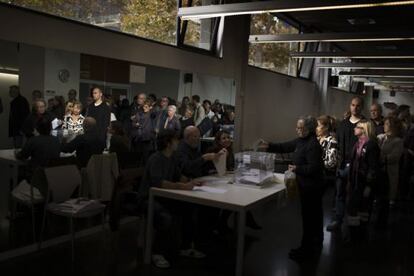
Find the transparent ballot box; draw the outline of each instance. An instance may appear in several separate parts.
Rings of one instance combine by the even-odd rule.
[[[235,166],[234,183],[240,185],[245,185],[259,188],[265,185],[274,181],[275,155],[276,154],[264,152],[241,152],[235,154]]]

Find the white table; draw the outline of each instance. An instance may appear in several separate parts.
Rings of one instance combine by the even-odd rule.
[[[241,276],[243,267],[245,228],[246,212],[254,208],[259,205],[276,198],[279,194],[285,190],[285,186],[283,183],[283,174],[275,174],[278,183],[270,184],[263,188],[256,188],[239,186],[234,184],[226,184],[229,176],[222,178],[211,176],[201,180],[207,180],[206,187],[212,187],[226,190],[226,192],[220,194],[201,191],[192,191],[172,190],[156,188],[151,188],[149,194],[149,200],[147,224],[146,239],[146,244],[144,260],[146,264],[151,264],[151,258],[153,231],[153,207],[155,197],[162,197],[202,205],[234,211],[238,214],[238,229],[236,265],[236,275]]]

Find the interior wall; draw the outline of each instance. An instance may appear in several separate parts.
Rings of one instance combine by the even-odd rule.
[[[300,116],[311,115],[316,115],[318,111],[318,98],[315,83],[279,74],[248,66],[246,73],[246,82],[245,95],[243,101],[245,102],[243,116],[241,119],[242,127],[242,138],[241,149],[247,149],[251,148],[253,142],[260,138],[270,141],[285,141],[296,137],[295,130],[297,120]]]
[[[395,97],[391,97],[389,92],[387,91],[381,91],[377,100],[377,102],[383,105],[384,103],[388,102],[392,102],[398,105],[403,105],[401,104],[409,105],[410,107],[411,113],[414,113],[414,93],[410,93],[398,92],[396,93]],[[384,108],[384,115],[388,115],[387,114],[392,111],[388,109],[383,106]]]
[[[8,136],[8,125],[9,119],[10,103],[12,99],[9,95],[9,87],[12,85],[18,85],[18,75],[9,74],[5,74],[0,72],[0,97],[1,103],[3,110],[0,114],[0,126],[2,126],[3,131],[0,132],[0,148],[8,148],[12,147],[12,140]],[[0,40],[0,67],[2,67],[18,69],[18,47],[17,43],[13,43]]]
[[[44,91],[45,67],[45,49],[41,47],[34,46],[25,44],[19,44],[19,51],[18,55],[19,65],[19,84],[21,93],[31,104],[32,98],[32,91],[37,90]]]
[[[178,99],[179,83],[180,75],[180,71],[172,69],[157,67],[153,66],[149,66],[141,65],[146,67],[146,79],[145,83],[131,83],[131,87],[132,95],[134,96],[142,92],[149,94],[153,93],[158,97],[165,96],[169,97],[173,99]]]
[[[70,89],[74,89],[79,92],[80,68],[80,53],[69,52],[55,49],[45,49],[45,63],[44,86],[45,96],[44,94],[46,100],[51,97],[55,95],[60,95],[65,97],[66,100],[67,94]],[[59,79],[58,75],[60,70],[67,70],[69,73],[69,77],[67,81],[63,82]]]
[[[233,105],[235,105],[236,91],[235,81],[231,79],[214,76],[198,74],[193,74],[193,81],[190,83],[184,83],[184,75],[188,72],[181,72],[180,77],[180,85],[178,96],[179,101],[185,96],[191,97],[193,95],[199,95],[202,101],[206,99],[210,100],[212,102],[217,99],[222,103]]]

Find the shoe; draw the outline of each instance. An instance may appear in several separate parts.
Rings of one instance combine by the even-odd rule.
[[[330,223],[326,228],[327,231],[332,232],[336,231],[340,229],[341,225],[338,221],[334,221]]]
[[[152,255],[152,261],[154,265],[158,268],[165,269],[170,268],[170,263],[165,259],[163,255]]]
[[[182,250],[180,251],[180,255],[186,257],[197,259],[202,259],[206,257],[206,256],[207,255],[202,252],[192,248],[184,250]]]

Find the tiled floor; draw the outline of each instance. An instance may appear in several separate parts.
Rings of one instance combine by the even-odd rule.
[[[410,203],[392,212],[388,228],[382,231],[371,231],[370,239],[367,243],[351,244],[344,243],[339,235],[332,235],[326,231],[323,251],[319,261],[305,263],[300,265],[288,259],[287,254],[289,249],[298,245],[301,231],[298,206],[293,202],[278,210],[275,204],[270,203],[254,213],[256,218],[263,227],[262,231],[250,231],[247,236],[244,275],[260,276],[326,275],[339,276],[344,275],[407,276],[414,275],[414,220],[413,207]],[[114,234],[108,232],[104,243],[101,234],[80,239],[76,243],[76,262],[72,267],[69,243],[43,250],[39,252],[0,263],[0,275],[161,275],[199,276],[234,275],[235,246],[233,238],[206,237],[200,248],[209,255],[206,259],[197,261],[180,258],[172,261],[173,267],[168,270],[161,270],[142,265],[142,253],[136,248],[138,224],[134,222],[123,226],[116,239]],[[325,197],[325,223],[329,221],[331,214],[332,195],[328,193]]]

